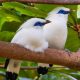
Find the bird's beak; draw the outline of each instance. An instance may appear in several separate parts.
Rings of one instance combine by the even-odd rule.
[[[52,21],[46,20],[45,24],[47,24],[51,22]]]

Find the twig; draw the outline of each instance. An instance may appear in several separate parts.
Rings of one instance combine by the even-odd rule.
[[[0,0],[0,2],[13,2],[14,1],[26,3],[42,3],[55,4],[60,4],[58,5],[67,4],[80,4],[80,0]]]
[[[33,67],[27,66],[21,66],[21,70],[35,70],[39,67],[37,66],[33,66],[35,67],[31,66]],[[55,66],[51,67],[50,69],[54,68],[58,69],[59,68],[67,68],[63,66],[59,66],[55,67],[57,66],[53,67]],[[2,63],[0,63],[0,68],[4,68],[4,64]]]

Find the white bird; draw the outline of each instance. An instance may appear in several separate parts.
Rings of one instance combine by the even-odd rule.
[[[67,34],[68,34],[67,30],[67,26],[68,16],[70,12],[70,9],[63,7],[60,7],[56,8],[50,12],[46,18],[46,20],[52,21],[49,23],[44,25],[43,29],[44,33],[44,36],[45,38],[48,42],[50,48],[60,49],[64,49],[65,44],[67,39]],[[42,66],[44,68],[45,67],[49,67],[49,65],[47,64],[39,63],[38,66]],[[44,73],[45,71],[47,69],[44,69]],[[43,70],[42,73],[43,75]],[[41,71],[41,68],[40,69]]]
[[[67,30],[67,26],[68,16],[70,12],[70,9],[68,8],[63,7],[59,7],[55,9],[49,13],[47,18],[45,19],[51,21],[51,23],[46,24],[43,29],[44,30],[44,34],[47,41],[48,41],[49,45],[50,48],[63,49],[64,49],[65,44],[67,39],[67,34],[68,34]]]
[[[43,24],[44,26],[47,22],[48,21],[43,19],[37,18],[32,18],[26,21],[26,22],[21,25],[21,26],[17,31],[17,32],[13,38],[11,42],[11,43],[15,43],[20,45],[32,51],[38,52],[42,52],[43,53],[45,49],[49,48],[48,47],[48,43],[45,39],[43,33]],[[22,61],[13,59],[10,59],[8,64],[7,67],[6,76],[7,80],[16,80],[19,73],[20,67]]]

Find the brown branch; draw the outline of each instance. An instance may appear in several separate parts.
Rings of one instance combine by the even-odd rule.
[[[5,42],[0,41],[0,57],[9,58],[17,59],[22,60],[26,60],[31,61],[44,63],[55,64],[66,66],[73,69],[80,70],[80,51],[78,52],[72,52],[72,54],[69,53],[62,50],[50,49],[45,50],[45,52],[43,53],[37,53],[30,51],[27,49],[20,46],[16,44],[13,44]]]
[[[8,1],[9,2],[14,1],[28,3],[26,2],[31,3],[42,3],[55,4],[80,4],[80,0],[0,0],[0,2],[4,2]]]

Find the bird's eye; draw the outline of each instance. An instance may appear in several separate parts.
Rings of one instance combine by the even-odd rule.
[[[35,23],[34,26],[42,26],[46,23],[39,22],[39,21]]]
[[[66,11],[61,9],[57,14],[69,14],[70,12],[71,11]]]

